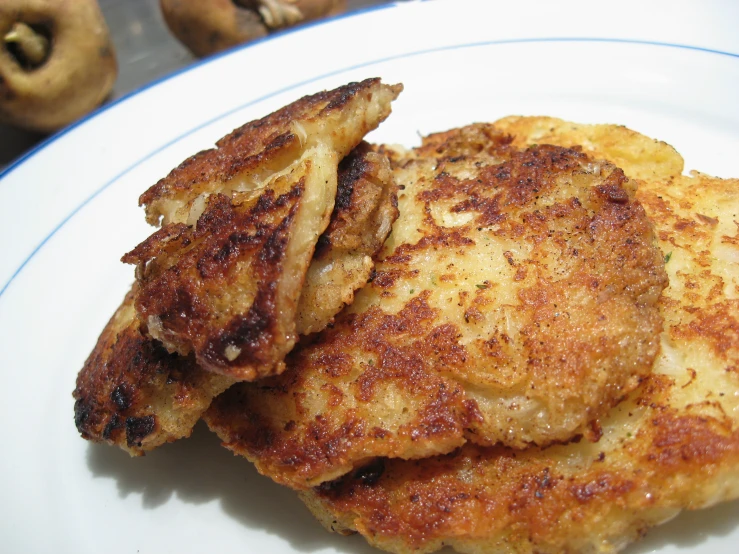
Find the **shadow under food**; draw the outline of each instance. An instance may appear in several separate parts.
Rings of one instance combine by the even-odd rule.
[[[258,528],[287,540],[296,551],[311,552],[332,547],[339,551],[354,554],[370,554],[378,552],[357,536],[348,538],[326,532],[292,491],[258,474],[251,463],[220,446],[218,438],[200,422],[190,438],[166,445],[138,459],[132,459],[120,449],[90,443],[87,458],[88,467],[95,477],[111,477],[116,480],[120,496],[141,494],[143,509],[155,509],[169,501],[175,495],[185,503],[200,504],[219,499],[224,513],[248,528]],[[709,538],[727,536],[739,525],[739,500],[704,510],[683,512],[673,520],[649,531],[645,538],[628,548],[624,554],[646,554],[673,545],[680,549],[694,548]]]
[[[200,422],[190,438],[166,445],[140,458],[133,459],[120,449],[98,444],[89,444],[87,454],[87,464],[94,477],[110,477],[116,480],[120,497],[124,498],[132,494],[141,494],[143,509],[155,509],[165,504],[175,495],[184,502],[198,505],[219,499],[223,513],[249,528],[260,529],[288,541],[296,551],[311,552],[332,547],[339,551],[354,554],[371,554],[377,552],[358,537],[346,537],[328,533],[313,517],[294,492],[258,474],[252,464],[221,447],[218,438]]]

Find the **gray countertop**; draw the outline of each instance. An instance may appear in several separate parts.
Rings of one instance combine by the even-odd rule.
[[[119,74],[111,98],[113,100],[154,80],[186,66],[195,60],[188,50],[170,34],[162,18],[159,8],[159,0],[98,0],[109,27],[116,50],[119,67]],[[0,169],[30,149],[45,137],[40,134],[24,131],[0,124]],[[389,3],[389,0],[347,0],[347,9],[351,11],[374,5]]]

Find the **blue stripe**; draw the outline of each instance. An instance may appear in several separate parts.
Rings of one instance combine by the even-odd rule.
[[[643,45],[681,49],[739,58],[739,53],[735,53],[700,47],[680,44],[642,40],[599,38],[590,37],[576,38],[542,38],[494,40],[437,47],[385,57],[335,70],[282,88],[246,103],[233,108],[195,127],[160,146],[122,171],[87,198],[57,225],[30,253],[0,290],[0,298],[19,274],[30,261],[57,232],[84,207],[119,179],[140,165],[175,143],[205,127],[238,111],[259,103],[273,97],[326,78],[350,71],[400,59],[424,55],[431,53],[486,46],[529,43],[562,43],[581,42]],[[144,91],[170,79],[239,50],[255,46],[253,42],[195,63],[172,74],[155,81],[101,108],[46,140],[8,167],[0,175],[0,184],[4,177],[41,149],[58,140],[75,128],[91,118]],[[283,35],[292,32],[298,32],[308,26],[323,25],[324,21],[306,25],[300,29],[283,31]],[[362,11],[372,11],[389,8],[396,5],[374,6]],[[356,13],[338,16],[334,19],[354,16]],[[257,41],[272,40],[273,36]]]

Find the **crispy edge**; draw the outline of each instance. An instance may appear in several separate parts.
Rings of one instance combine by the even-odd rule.
[[[141,334],[133,305],[134,292],[130,291],[102,332],[93,350],[78,375],[73,396],[75,400],[75,424],[82,437],[88,440],[116,445],[133,455],[140,455],[161,445],[190,435],[193,427],[213,398],[225,390],[231,383],[230,379],[207,373],[197,367],[192,357],[181,357],[167,353],[165,348]]]

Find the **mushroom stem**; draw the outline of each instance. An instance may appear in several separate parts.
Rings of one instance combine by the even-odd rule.
[[[16,22],[4,37],[5,44],[15,46],[11,51],[21,64],[33,67],[37,67],[45,61],[49,54],[50,46],[48,38],[34,30],[32,27],[22,22]]]
[[[260,0],[258,10],[266,26],[272,29],[280,28],[296,24],[304,19],[303,12],[295,5],[295,0]]]

